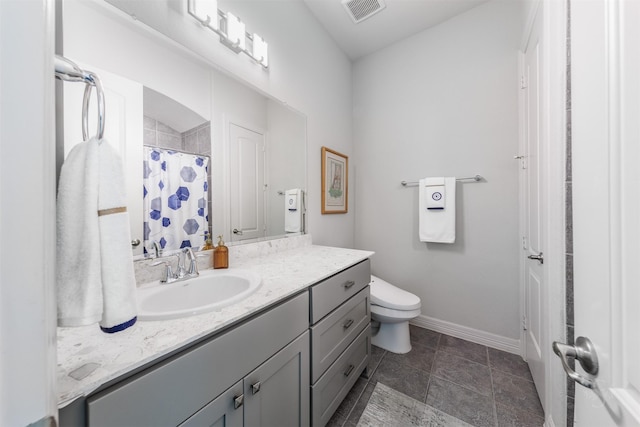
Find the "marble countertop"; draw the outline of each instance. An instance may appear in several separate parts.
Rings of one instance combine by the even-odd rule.
[[[178,319],[159,321],[138,321],[132,328],[113,334],[102,333],[97,324],[83,327],[69,328],[58,328],[58,376],[58,406],[63,407],[80,397],[88,395],[107,382],[226,327],[242,320],[263,309],[371,256],[373,252],[310,245],[273,253],[257,253],[245,258],[231,257],[230,267],[250,269],[260,274],[263,280],[262,286],[255,293],[238,303],[209,313]]]

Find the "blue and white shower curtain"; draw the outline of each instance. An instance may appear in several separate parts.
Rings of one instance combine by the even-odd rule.
[[[171,251],[187,247],[199,247],[204,241],[204,235],[208,228],[208,219],[207,196],[208,191],[207,175],[209,159],[207,157],[152,147],[144,147],[143,181],[144,237],[144,254],[154,240],[165,251]]]

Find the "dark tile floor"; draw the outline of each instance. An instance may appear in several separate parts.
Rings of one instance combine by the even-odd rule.
[[[361,376],[327,425],[331,427],[355,427],[378,381],[400,392],[478,427],[529,426],[542,426],[544,422],[543,411],[527,365],[519,356],[515,355],[411,325],[412,351],[401,356],[373,346],[371,360],[368,368],[369,380]]]

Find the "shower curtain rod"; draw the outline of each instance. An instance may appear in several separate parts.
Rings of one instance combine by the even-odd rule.
[[[63,56],[55,55],[55,76],[61,80],[73,82],[83,82],[86,84],[83,98],[82,119],[82,125],[83,139],[88,141],[88,116],[89,104],[91,93],[91,87],[95,87],[97,96],[98,106],[98,114],[97,137],[99,141],[104,137],[105,116],[105,105],[104,94],[99,77],[93,72],[81,69],[78,65]]]
[[[481,175],[477,175],[470,177],[466,177],[456,178],[456,181],[467,181],[471,180],[475,182],[478,182],[484,179]],[[401,181],[401,185],[407,187],[414,186],[416,186],[420,183],[417,181],[413,181],[409,182],[405,181]]]

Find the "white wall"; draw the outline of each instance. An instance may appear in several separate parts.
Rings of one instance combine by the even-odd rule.
[[[186,1],[178,0],[151,3],[126,0],[108,0],[185,46],[226,72],[243,80],[260,90],[286,103],[307,116],[308,230],[313,236],[314,243],[352,248],[354,241],[354,209],[343,215],[320,215],[320,173],[321,147],[324,145],[350,156],[352,151],[351,63],[300,0],[280,1],[257,1],[245,0],[219,1],[219,8],[239,16],[246,25],[248,31],[260,34],[269,44],[269,70],[265,71],[245,55],[237,55],[219,42],[219,36],[205,29],[186,13]],[[350,192],[353,196],[353,185],[350,179]]]
[[[354,137],[354,159],[356,175],[356,247],[375,251],[372,272],[421,297],[422,315],[514,340],[519,339],[519,312],[518,163],[512,159],[518,149],[518,83],[517,50],[522,36],[520,2],[492,1],[356,62],[353,71]],[[472,176],[480,173],[488,181],[481,183],[458,183],[457,188],[456,243],[450,244],[419,243],[417,211],[418,192],[416,187],[405,188],[400,185],[401,180],[414,181],[426,176]]]
[[[24,426],[56,415],[57,402],[56,389],[55,304],[54,287],[55,237],[55,148],[53,120],[54,104],[54,80],[53,75],[54,29],[53,0],[32,0],[28,1],[0,1],[0,198],[2,205],[0,218],[0,426]],[[33,268],[38,262],[42,263],[41,267]]]

